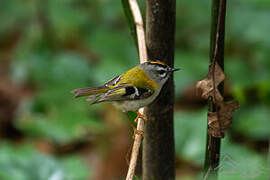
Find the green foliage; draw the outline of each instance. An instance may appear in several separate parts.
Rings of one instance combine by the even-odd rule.
[[[244,91],[254,85],[256,86],[262,83],[264,84],[269,81],[270,77],[269,68],[269,55],[268,51],[270,38],[265,36],[270,28],[270,23],[265,23],[270,15],[267,7],[261,5],[261,3],[270,5],[269,1],[251,0],[249,4],[245,1],[238,1],[228,2],[226,25],[226,39],[225,43],[226,47],[225,56],[225,70],[228,78],[232,84],[231,88],[237,96],[239,91]],[[194,80],[189,80],[189,78],[194,76],[199,73],[203,74],[207,68],[206,65],[210,60],[208,55],[209,49],[209,42],[210,34],[209,30],[210,26],[210,1],[201,1],[195,6],[190,1],[184,0],[183,2],[177,4],[177,9],[180,13],[177,13],[176,36],[176,64],[183,68],[182,74],[188,72],[188,76],[184,75],[180,78],[176,77],[176,87],[195,83],[194,81],[203,78],[202,75]],[[185,62],[191,66],[185,69]],[[196,67],[201,67],[194,70],[192,64]],[[187,84],[179,84],[182,82],[187,82]],[[255,5],[256,8],[250,5]]]
[[[76,156],[58,159],[48,155],[42,154],[34,149],[32,146],[28,145],[21,146],[8,144],[6,143],[1,143],[0,150],[0,178],[3,180],[29,180],[31,179],[40,180],[56,179],[63,180],[71,180],[76,179],[81,180],[86,179],[89,175],[89,170],[82,161],[82,159]]]
[[[48,20],[54,30],[55,35],[57,39],[64,40],[69,39],[72,34],[71,38],[75,38],[81,33],[83,33],[83,30],[90,27],[87,22],[91,19],[93,19],[87,11],[83,9],[73,7],[79,6],[75,1],[71,0],[61,0],[53,1],[55,0],[50,0],[42,3],[44,9],[45,13],[48,13]]]
[[[81,101],[75,101],[70,92],[73,89],[85,86],[86,82],[88,82],[88,76],[91,72],[91,68],[89,68],[85,60],[75,54],[61,54],[53,60],[37,57],[26,61],[22,61],[18,71],[16,63],[14,66],[14,78],[17,79],[22,71],[27,72],[25,79],[30,83],[37,86],[38,90],[34,97],[34,99],[27,102],[22,106],[20,115],[17,121],[17,127],[29,134],[39,137],[47,137],[59,143],[65,143],[74,139],[80,139],[90,133],[95,134],[101,131],[103,128],[102,124],[96,120],[95,116],[92,111],[89,111],[89,107]]]
[[[122,0],[122,4],[127,20],[131,34],[132,37],[137,48],[138,50],[138,42],[137,37],[136,24],[134,23],[134,19],[130,8],[129,1],[127,0]]]
[[[90,1],[78,2],[73,0],[63,1],[64,0],[54,1],[48,1],[28,2],[31,7],[31,11],[22,5],[18,10],[17,4],[6,4],[9,9],[14,8],[14,11],[28,11],[27,15],[31,17],[35,15],[41,16],[41,23],[36,23],[34,19],[28,19],[28,26],[21,26],[23,35],[14,51],[11,69],[13,80],[20,84],[26,84],[30,86],[34,89],[34,96],[24,101],[21,106],[15,123],[16,127],[35,138],[48,138],[53,141],[61,144],[76,140],[82,139],[89,135],[95,135],[105,130],[103,123],[99,121],[95,112],[102,110],[102,105],[94,106],[90,106],[82,100],[75,100],[70,92],[71,90],[82,87],[87,87],[102,84],[113,77],[135,65],[140,62],[133,58],[137,56],[136,50],[130,39],[125,23],[120,22],[120,28],[118,18],[122,13],[121,4],[106,2],[94,3]],[[84,54],[79,53],[76,49],[64,49],[65,43],[70,42],[80,43],[77,45],[91,50],[90,54],[90,58]],[[94,63],[93,55],[98,59],[103,58],[99,63]],[[125,25],[122,29],[121,23]],[[9,13],[4,10],[3,13]]]
[[[238,144],[232,143],[230,140],[230,138],[226,138],[223,142],[222,146],[220,162],[219,169],[219,177],[222,179],[226,180],[249,179],[257,179],[255,180],[267,179],[268,176],[269,178],[269,165],[267,165],[266,156],[266,154],[261,154],[254,152],[254,151],[247,148]]]
[[[7,58],[11,63],[11,75],[14,82],[27,89],[27,95],[22,92],[23,99],[14,121],[15,125],[24,135],[28,139],[33,140],[46,139],[57,144],[64,144],[89,138],[96,140],[96,143],[107,143],[107,137],[103,138],[103,142],[99,142],[99,138],[92,138],[99,134],[105,134],[109,129],[100,119],[99,114],[103,114],[103,105],[91,106],[82,99],[74,99],[70,91],[76,88],[99,85],[139,63],[137,51],[132,38],[135,38],[134,24],[131,23],[132,36],[129,35],[129,30],[124,15],[121,2],[110,1],[74,0],[56,0],[40,1],[1,0],[0,7],[0,53],[1,59]],[[269,137],[270,74],[269,70],[270,64],[269,57],[270,38],[269,34],[270,0],[237,0],[228,2],[227,10],[226,31],[225,69],[227,84],[233,96],[240,101],[240,108],[233,116],[232,132],[243,137],[243,141],[247,140],[265,142]],[[189,87],[206,76],[209,64],[210,12],[210,1],[205,0],[196,2],[187,0],[177,1],[175,66],[182,69],[175,74],[176,99],[181,99]],[[89,171],[78,157],[72,155],[61,159],[39,153],[31,146],[22,144],[15,146],[3,143],[0,147],[0,179],[8,180],[39,179],[49,179],[54,175],[61,176],[65,179],[86,179]],[[196,165],[203,165],[206,136],[206,109],[188,111],[177,108],[175,116],[175,144],[177,157]],[[233,174],[221,174],[220,179],[242,179],[247,170],[254,174],[258,164],[265,166],[265,154],[256,152],[247,147],[244,143],[235,143],[229,138],[231,130],[222,144],[222,151],[221,164],[225,164],[222,169],[228,171],[232,169],[229,163],[233,160],[241,165],[232,167],[238,171]],[[125,11],[128,15],[130,24],[131,16],[125,0],[123,0]],[[139,0],[140,6],[145,10],[145,1]],[[263,179],[266,173],[254,178]],[[246,163],[254,166],[245,166]],[[187,175],[186,179],[192,179]]]
[[[263,179],[269,176],[268,168],[266,160],[266,154],[260,154],[242,145],[232,143],[231,138],[227,136],[222,142],[221,154],[219,170],[221,179],[237,179],[248,178]],[[205,119],[207,115],[206,110],[191,113],[187,112],[176,112],[174,123],[175,123],[175,145],[176,155],[182,158],[187,161],[198,165],[202,165],[204,161],[205,148],[206,134],[206,123]],[[240,132],[248,132],[248,135],[258,135],[259,139],[270,137],[268,136],[269,131],[266,130],[269,126],[262,122],[254,122],[250,123],[248,118],[244,119],[240,118],[234,123],[235,127],[240,128],[244,123],[253,126],[246,130],[241,129]],[[267,117],[262,119],[254,119],[255,120],[262,121],[267,120]],[[250,112],[250,114],[246,114],[245,117],[249,115],[255,114],[254,112]],[[266,128],[262,129],[263,124]],[[251,116],[250,119],[253,119]]]
[[[11,1],[7,0],[3,0],[1,1],[0,12],[1,12],[0,21],[2,22],[0,25],[0,40],[4,39],[5,37],[6,32],[14,31],[14,26],[19,26],[23,24],[28,22],[30,17],[33,15],[33,7],[34,5],[32,0],[31,1],[23,2],[19,0],[15,0]]]
[[[258,105],[254,106],[245,107],[245,106],[241,107],[235,115],[234,118],[234,124],[233,128],[241,134],[251,139],[260,140],[268,140],[270,135],[269,126],[270,128],[270,123],[269,119],[270,115],[270,111],[268,106]]]
[[[175,74],[175,87],[177,94],[175,95],[179,96],[183,95],[183,94],[185,90],[184,86],[185,87],[191,86],[195,84],[197,80],[203,79],[203,77],[207,74],[209,61],[208,61],[207,57],[202,57],[199,53],[187,51],[177,51],[175,57],[175,67],[177,67],[181,68],[181,70]]]
[[[126,71],[130,68],[138,64],[140,60],[137,60],[138,55],[137,54],[134,46],[131,39],[127,39],[123,36],[122,32],[110,32],[105,29],[99,29],[88,41],[92,43],[98,54],[102,54],[101,55],[103,59],[93,70],[93,79],[99,84],[103,84],[108,80]]]
[[[204,111],[192,112],[193,113],[185,112],[177,112],[175,115],[174,121],[175,127],[174,132],[175,130],[175,147],[176,155],[188,161],[192,161],[194,163],[199,164],[203,164],[206,138],[206,123],[205,118],[207,117],[207,113],[205,109]]]

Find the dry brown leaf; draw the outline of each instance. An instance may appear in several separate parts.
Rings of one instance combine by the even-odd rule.
[[[215,69],[214,78],[212,78],[212,74],[213,70],[213,66],[211,63],[209,70],[207,77],[207,78],[204,79],[197,82],[196,85],[196,89],[200,91],[201,97],[205,99],[208,99],[209,96],[213,97],[213,99],[214,103],[223,101],[223,98],[217,87],[225,79],[225,75],[223,71],[217,63],[215,65]],[[215,84],[214,82],[215,80]]]
[[[235,110],[239,108],[239,104],[238,101],[234,100],[231,101],[228,101],[222,102],[219,104],[218,105],[220,108],[221,109],[217,112],[219,112],[219,116],[220,120],[226,129],[227,129],[227,125],[228,127],[231,123],[232,119],[232,114]]]
[[[232,114],[235,110],[239,108],[239,105],[237,101],[233,100],[231,101],[223,102],[219,102],[218,106],[219,108],[218,112],[208,112],[208,134],[209,134],[215,137],[223,138],[226,131],[232,122]]]
[[[208,134],[209,134],[215,137],[223,138],[225,134],[226,131],[232,122],[232,114],[238,107],[239,109],[239,105],[237,101],[230,101],[224,102],[223,96],[221,94],[218,89],[219,84],[225,79],[225,75],[223,71],[220,66],[216,63],[217,64],[211,64],[209,68],[209,71],[206,78],[202,80],[197,82],[196,87],[197,91],[199,90],[202,98],[207,99],[211,96],[213,102],[217,107],[217,112],[208,112]]]
[[[207,115],[208,123],[208,134],[213,135],[211,136],[223,138],[224,137],[224,133],[222,133],[220,126],[219,128],[220,124],[219,126],[218,116],[217,112],[208,112],[208,117]]]
[[[216,88],[223,80],[224,82],[225,77],[226,77],[223,71],[219,65],[218,64],[217,62],[215,65],[213,64],[210,65],[209,71],[207,75],[207,76],[210,80],[212,78],[213,70],[213,66],[215,66],[215,71],[214,76],[216,84]]]

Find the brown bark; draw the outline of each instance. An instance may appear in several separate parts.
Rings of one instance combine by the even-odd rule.
[[[175,179],[174,144],[173,108],[174,100],[174,88],[173,77],[171,77],[165,85],[156,101],[146,108],[147,121],[145,125],[145,131],[143,145],[143,180],[153,180]],[[148,55],[148,60],[159,60],[173,67],[174,61],[174,45],[175,23],[175,0],[147,0],[146,19],[146,39]]]

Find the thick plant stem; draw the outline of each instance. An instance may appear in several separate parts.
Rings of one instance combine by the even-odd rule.
[[[175,179],[174,144],[173,108],[174,96],[174,89],[173,78],[171,78],[164,86],[158,98],[151,105],[146,108],[147,121],[145,125],[145,131],[143,145],[143,180],[168,180]],[[147,0],[146,15],[146,38],[148,57],[151,60],[159,60],[173,67],[174,63],[174,45],[175,23],[175,0]]]
[[[212,16],[211,23],[211,29],[210,52],[210,59],[211,63],[217,62],[224,71],[224,44],[225,26],[226,4],[226,0],[212,0],[212,8],[211,12]],[[210,179],[212,180],[217,179],[218,173],[218,169],[220,156],[221,138],[214,137],[207,134],[207,141],[205,158],[204,169],[204,179]],[[213,102],[212,97],[209,100],[209,112],[216,112],[218,107]],[[222,96],[223,94],[223,83],[221,83],[218,88]]]

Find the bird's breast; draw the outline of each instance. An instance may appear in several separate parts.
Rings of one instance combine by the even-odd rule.
[[[134,100],[121,101],[117,101],[113,102],[113,105],[117,108],[125,112],[128,111],[136,111],[140,108],[144,107],[150,104],[155,100],[158,95],[160,91],[161,90],[159,90],[154,93],[154,94],[149,97],[144,99]]]

